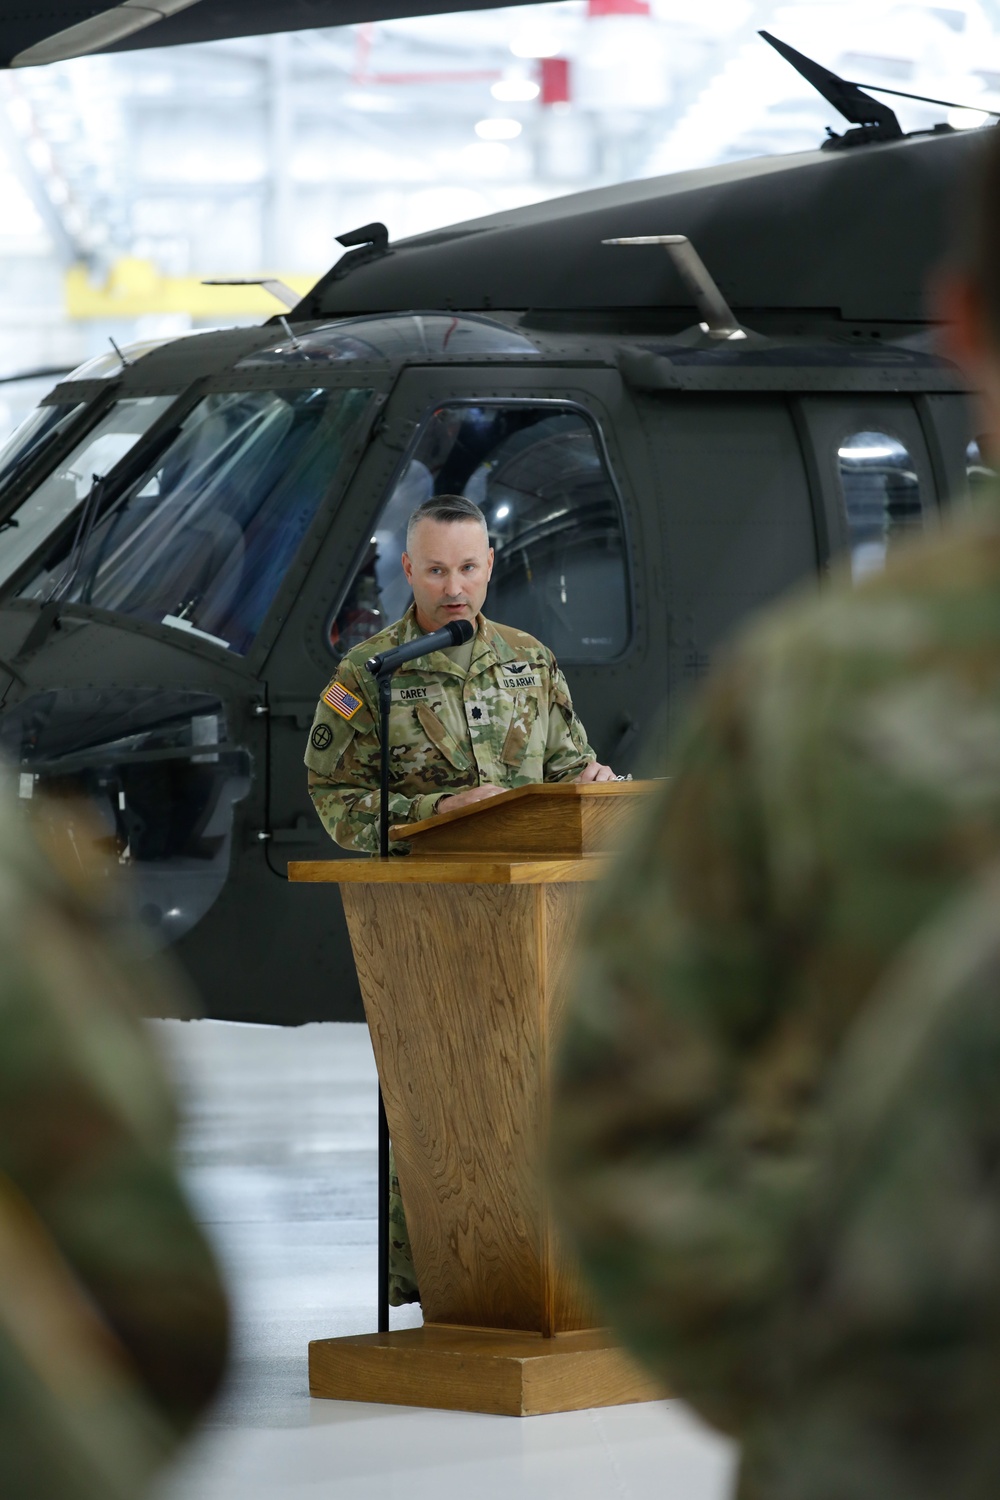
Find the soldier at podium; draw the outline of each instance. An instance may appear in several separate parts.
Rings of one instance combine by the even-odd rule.
[[[393,823],[406,824],[530,783],[611,780],[614,772],[598,762],[572,705],[567,683],[550,649],[522,630],[488,621],[481,613],[494,563],[485,517],[477,505],[460,496],[433,496],[410,517],[402,566],[414,598],[404,617],[347,654],[320,699],[305,755],[311,797],[327,832],[343,847],[375,853],[378,849],[380,750],[376,687],[364,664],[370,657],[462,618],[476,624],[472,641],[406,664],[396,675],[392,692],[390,813]]]
[[[527,784],[543,782],[595,782],[615,779],[611,768],[599,763],[573,707],[567,683],[551,651],[528,633],[487,620],[482,613],[494,560],[484,513],[465,497],[444,495],[428,498],[410,517],[402,567],[414,599],[403,618],[347,653],[319,701],[306,751],[310,795],[326,831],[343,847],[377,854],[379,844],[380,748],[377,691],[364,663],[374,655],[463,618],[475,624],[476,633],[468,643],[409,662],[394,677],[390,726],[390,814],[393,824],[411,823]],[[401,1202],[393,1171],[391,1201],[390,1301],[395,1305],[417,1299]]]

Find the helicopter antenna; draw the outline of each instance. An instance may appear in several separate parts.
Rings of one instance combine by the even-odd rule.
[[[293,329],[284,315],[279,315],[278,321],[284,330],[294,348],[297,349],[301,348],[301,342],[296,335]]]
[[[858,85],[848,81],[783,42],[764,29],[759,34],[847,120],[858,127],[839,136],[831,131],[829,140],[825,144],[825,149],[839,149],[859,144],[899,140],[903,138],[903,133],[893,109],[868,96]]]
[[[114,351],[121,362],[123,368],[128,368],[132,366],[134,362],[125,355],[113,337],[109,335],[108,337]]]
[[[202,280],[201,285],[208,286],[258,286],[272,295],[287,309],[295,307],[301,299],[296,292],[280,279],[271,277],[261,278],[223,278]]]
[[[744,340],[747,334],[732,311],[697,251],[685,235],[660,235],[609,239],[601,241],[607,245],[630,246],[661,245],[666,248],[702,319],[700,327],[711,339]]]
[[[855,83],[855,87],[919,102],[927,103],[950,109],[961,109],[987,115],[996,118],[1000,118],[1000,110],[990,109],[981,104],[964,104],[953,101],[947,101],[906,91],[901,91],[879,85]]]

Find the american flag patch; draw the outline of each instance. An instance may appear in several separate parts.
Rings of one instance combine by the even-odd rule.
[[[346,720],[351,720],[362,705],[362,700],[348,691],[340,682],[335,680],[329,686],[322,695],[322,701]]]

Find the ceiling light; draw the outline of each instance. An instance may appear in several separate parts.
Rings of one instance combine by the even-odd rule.
[[[520,121],[507,118],[486,118],[478,122],[475,127],[476,134],[484,141],[504,141],[513,139],[520,135],[522,128]]]
[[[499,80],[491,86],[491,93],[493,98],[501,102],[527,102],[536,99],[541,91],[538,84],[527,79],[517,78]]]

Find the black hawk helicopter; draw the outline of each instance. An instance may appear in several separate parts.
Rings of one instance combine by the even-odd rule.
[[[923,303],[925,276],[947,249],[952,190],[971,162],[979,132],[902,133],[890,108],[778,43],[854,126],[816,151],[731,164],[562,198],[393,243],[379,223],[340,237],[348,251],[299,305],[260,328],[198,334],[101,356],[61,381],[0,454],[0,742],[20,795],[90,804],[77,836],[97,840],[131,870],[130,897],[153,942],[171,945],[194,979],[206,1016],[276,1023],[362,1016],[346,929],[328,890],[287,884],[287,861],[336,854],[310,807],[302,756],[315,702],[344,652],[399,615],[407,603],[398,563],[407,514],[430,493],[464,491],[484,507],[498,557],[487,612],[541,636],[556,652],[599,757],[626,772],[654,724],[659,734],[733,626],[783,592],[821,576],[838,556],[859,576],[879,567],[898,540],[927,523],[981,466],[969,406],[952,367],[934,353]]]

